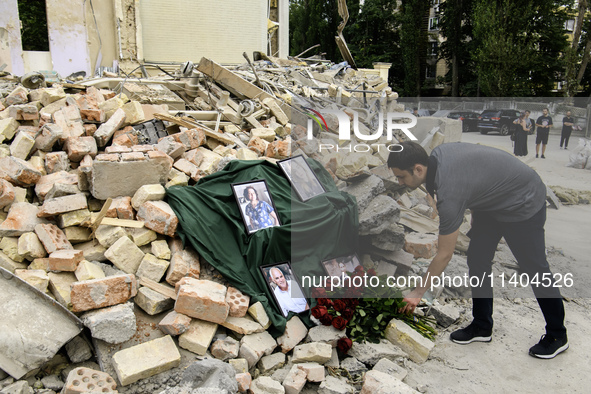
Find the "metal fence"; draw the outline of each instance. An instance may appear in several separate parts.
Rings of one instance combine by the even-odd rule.
[[[529,110],[534,118],[542,114],[543,108],[548,108],[550,114],[556,118],[555,125],[565,116],[567,111],[571,111],[572,115],[575,119],[576,125],[581,127],[582,130],[576,134],[590,138],[591,134],[591,102],[587,99],[582,100],[578,99],[577,105],[573,105],[566,103],[564,98],[531,98],[530,100],[521,98],[517,99],[474,99],[458,101],[457,98],[444,99],[402,98],[398,101],[405,105],[406,109],[412,110],[415,107],[421,110],[428,110],[432,112],[441,111],[466,111],[481,112],[488,109],[506,109]]]

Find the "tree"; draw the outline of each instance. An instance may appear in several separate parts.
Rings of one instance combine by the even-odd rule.
[[[588,34],[591,21],[589,17],[590,5],[587,0],[579,0],[575,25],[572,42],[565,55],[566,61],[565,79],[566,83],[565,96],[572,97],[576,94],[583,79],[589,60],[591,49],[591,35]],[[585,33],[582,41],[581,39],[583,32]]]
[[[441,46],[442,57],[446,59],[446,62],[451,73],[448,79],[451,84],[451,96],[458,97],[460,94],[461,87],[467,87],[470,81],[476,80],[476,77],[473,71],[474,67],[471,57],[471,53],[473,49],[472,30],[472,24],[471,20],[473,11],[473,0],[447,0],[440,5],[440,30],[441,34],[445,39]]]
[[[49,43],[45,1],[33,0],[18,0],[18,10],[22,28],[21,33],[23,50],[28,51],[49,51]]]
[[[334,37],[337,35],[337,28],[342,19],[338,13],[338,4],[337,0],[291,0],[290,5],[290,52],[293,57],[317,44],[321,45],[319,50],[325,53],[327,58],[335,62],[342,58]],[[350,18],[348,24],[345,28],[345,33],[352,23],[354,23],[359,5],[359,0],[347,1],[350,14]]]
[[[425,69],[425,61],[427,46],[427,34],[425,21],[428,16],[430,0],[401,0],[401,29],[400,36],[404,75],[403,92],[404,96],[420,96],[421,86],[424,79],[422,71]]]
[[[381,62],[392,63],[390,75],[390,84],[400,86],[403,80],[400,38],[400,17],[397,11],[397,0],[366,0],[359,11],[357,20],[351,26],[347,33],[349,47],[359,67],[366,68],[372,68],[374,62]]]
[[[476,0],[473,16],[473,36],[475,48],[472,58],[475,62],[480,88],[486,96],[512,96],[549,95],[560,75],[564,65],[562,54],[567,46],[567,39],[563,27],[567,15],[561,6],[563,2],[552,0],[493,0]]]

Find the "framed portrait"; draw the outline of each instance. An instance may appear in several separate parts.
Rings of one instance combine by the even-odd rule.
[[[267,285],[284,317],[288,316],[289,312],[300,313],[309,309],[309,304],[304,295],[300,285],[297,280],[292,270],[290,262],[283,262],[259,267]]]
[[[321,262],[322,265],[328,276],[335,276],[342,277],[343,274],[352,273],[354,272],[356,267],[361,265],[358,257],[355,253],[351,255],[326,260]]]
[[[299,155],[288,159],[282,160],[277,163],[288,179],[301,201],[306,201],[318,195],[325,193],[325,189],[308,164],[303,155]]]
[[[270,194],[265,180],[255,180],[250,182],[236,183],[231,185],[235,197],[247,232],[250,234],[262,229],[281,225],[280,220]]]

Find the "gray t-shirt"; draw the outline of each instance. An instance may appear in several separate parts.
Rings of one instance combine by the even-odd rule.
[[[430,161],[435,160],[436,170],[433,185],[437,198],[437,206],[440,218],[440,235],[452,234],[461,225],[466,209],[487,212],[500,222],[515,222],[529,219],[544,206],[546,197],[546,187],[537,173],[512,155],[499,149],[467,143],[445,143],[432,150]],[[430,164],[428,171],[433,170]]]

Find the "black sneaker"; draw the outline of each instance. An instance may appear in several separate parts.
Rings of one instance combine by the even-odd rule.
[[[539,156],[539,154],[535,154],[537,155],[534,157],[538,158]]]
[[[529,349],[529,355],[539,358],[546,359],[551,359],[560,353],[568,349],[569,346],[566,334],[564,338],[557,339],[547,334],[542,336],[538,344],[535,345]]]
[[[460,344],[468,344],[474,342],[490,342],[492,339],[492,329],[483,329],[473,325],[472,323],[466,327],[462,329],[454,331],[450,335],[450,339],[454,342]]]
[[[541,158],[544,159],[545,159],[545,157],[542,153]]]

